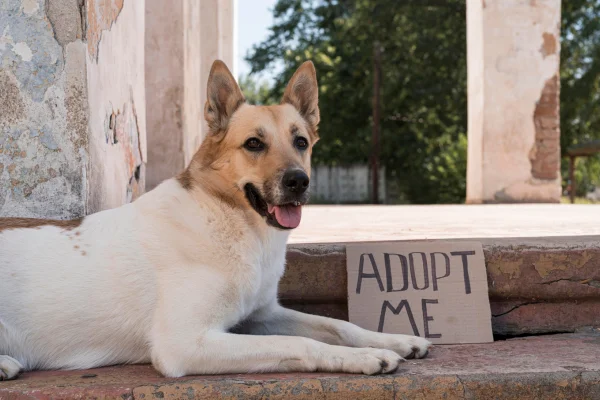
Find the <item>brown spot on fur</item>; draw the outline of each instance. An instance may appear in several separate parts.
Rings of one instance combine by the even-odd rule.
[[[74,220],[55,220],[45,219],[23,218],[0,218],[0,232],[5,230],[34,228],[38,229],[44,226],[54,226],[69,230],[73,229],[81,225],[83,218]]]
[[[79,249],[79,247],[80,246],[76,245],[75,244],[74,249]]]
[[[86,256],[87,255],[86,251],[82,251],[81,254],[82,256]]]
[[[77,236],[78,236],[82,233],[80,231],[76,231],[75,234]]]

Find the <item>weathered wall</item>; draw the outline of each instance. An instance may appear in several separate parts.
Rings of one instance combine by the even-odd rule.
[[[143,13],[137,12],[138,2],[130,0],[0,0],[0,216],[12,216],[69,219],[125,203],[143,191],[145,148],[145,105],[143,81]]]
[[[560,0],[468,0],[467,5],[468,45],[469,145],[467,185],[467,202],[473,203],[490,202],[559,202],[561,194],[559,124],[559,75]]]
[[[146,0],[146,85],[148,112],[147,116],[148,136],[148,163],[147,188],[151,189],[163,180],[175,175],[187,165],[198,148],[206,132],[203,113],[207,80],[211,65],[215,59],[223,59],[231,69],[233,65],[234,0],[174,0],[167,3],[161,0]]]
[[[133,200],[144,192],[146,149],[146,125],[144,69],[144,3],[136,0],[87,0],[88,55],[87,60],[87,78],[90,115],[90,162],[89,179],[91,183],[88,207],[90,213],[119,206]]]
[[[146,184],[148,188],[153,188],[162,181],[173,176],[176,172],[182,170],[184,166],[183,141],[184,71],[184,14],[182,1],[146,0],[145,6],[146,24],[148,28],[145,33],[145,73],[147,97],[146,103],[147,113],[147,139],[149,144],[148,149],[147,177]]]
[[[63,1],[49,0],[46,6],[45,0],[0,0],[0,216],[71,218],[83,215],[86,211],[88,181],[86,172],[88,167],[88,116],[85,60],[86,50],[83,38],[81,9],[77,0]]]

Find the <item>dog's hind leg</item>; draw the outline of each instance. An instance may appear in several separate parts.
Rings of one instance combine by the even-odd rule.
[[[23,367],[18,361],[13,358],[6,355],[0,355],[0,381],[7,380],[15,379],[23,369]]]

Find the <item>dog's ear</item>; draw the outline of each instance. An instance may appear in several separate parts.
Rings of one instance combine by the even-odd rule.
[[[227,130],[226,129],[232,114],[246,101],[239,87],[231,73],[224,62],[217,60],[212,64],[208,80],[207,89],[207,99],[204,110],[204,115],[212,134]]]
[[[290,80],[285,90],[281,104],[289,104],[293,105],[307,122],[311,129],[316,132],[318,124],[320,120],[320,115],[318,105],[318,86],[315,68],[311,61],[306,61],[299,67]]]

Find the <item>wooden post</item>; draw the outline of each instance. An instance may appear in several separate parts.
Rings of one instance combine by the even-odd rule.
[[[569,175],[570,187],[569,191],[570,201],[572,205],[575,201],[575,197],[576,187],[574,171],[575,167],[575,161],[576,157],[574,156],[569,156]]]
[[[374,53],[373,57],[374,65],[373,88],[372,111],[373,126],[372,137],[372,150],[371,163],[372,185],[372,200],[374,204],[379,204],[379,167],[380,145],[380,97],[381,75],[381,46],[379,42],[375,40],[374,45]]]

